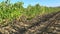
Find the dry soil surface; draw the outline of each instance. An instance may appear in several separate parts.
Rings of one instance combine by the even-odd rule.
[[[0,26],[0,34],[60,34],[60,11],[58,12],[57,12],[50,14],[40,16],[36,16],[36,17],[30,20],[27,20],[26,17],[23,16],[19,18],[14,20],[9,24],[5,26]]]

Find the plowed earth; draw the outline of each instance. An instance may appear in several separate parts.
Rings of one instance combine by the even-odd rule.
[[[58,12],[53,13],[40,16],[36,16],[36,17],[30,20],[26,20],[28,19],[23,16],[19,18],[12,21],[13,22],[5,26],[0,26],[0,34],[60,34],[60,11]]]

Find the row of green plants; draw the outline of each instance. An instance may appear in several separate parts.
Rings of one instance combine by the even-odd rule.
[[[28,5],[27,9],[26,7],[25,9],[23,6],[24,3],[22,2],[18,2],[13,4],[13,3],[0,2],[0,24],[10,23],[7,21],[12,21],[13,19],[18,18],[22,15],[24,15],[28,18],[32,18],[38,15],[41,15],[50,13],[55,12],[60,10],[60,8],[58,7],[51,7],[41,6],[38,4],[37,4],[34,6]],[[7,0],[7,2],[8,2],[8,1]]]

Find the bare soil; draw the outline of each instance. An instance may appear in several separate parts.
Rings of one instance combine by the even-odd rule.
[[[60,11],[58,12],[53,13],[40,16],[40,15],[35,17],[30,20],[28,20],[25,16],[21,16],[20,18],[15,19],[7,25],[3,26],[0,26],[0,34],[60,34]]]

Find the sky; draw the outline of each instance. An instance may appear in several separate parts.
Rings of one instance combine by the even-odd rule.
[[[21,2],[21,1],[25,4],[22,6],[27,7],[29,4],[34,5],[39,3],[42,7],[43,6],[54,7],[60,6],[60,0],[11,0],[12,3],[19,2],[17,1]],[[3,0],[0,0],[1,3]]]

